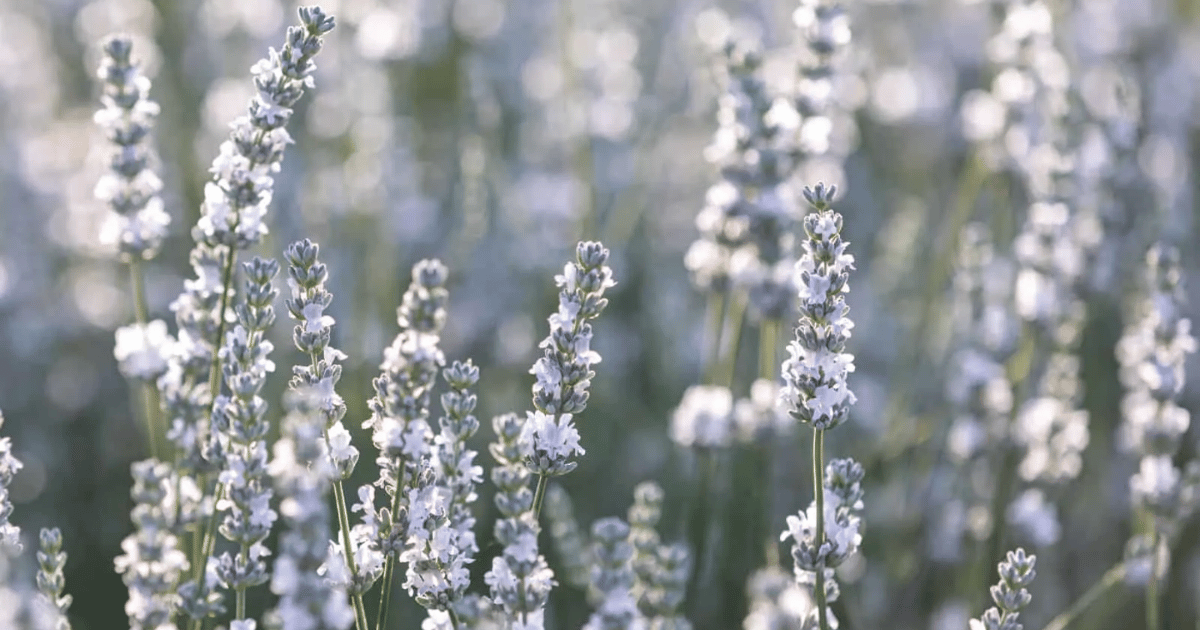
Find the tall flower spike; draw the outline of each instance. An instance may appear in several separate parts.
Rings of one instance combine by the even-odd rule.
[[[330,557],[328,542],[330,538],[330,515],[327,502],[331,482],[338,474],[329,460],[323,436],[324,421],[319,410],[319,402],[302,393],[293,393],[290,411],[283,424],[283,436],[276,442],[270,470],[282,499],[279,509],[287,526],[280,537],[279,551],[271,578],[271,590],[281,599],[270,615],[281,630],[345,630],[354,623],[354,613],[345,595],[318,575],[318,567],[335,559]]]
[[[589,322],[599,316],[608,303],[604,293],[616,284],[607,262],[610,252],[599,242],[580,242],[576,249],[576,260],[566,265],[561,275],[554,276],[560,290],[558,311],[549,317],[550,333],[538,346],[545,351],[530,370],[537,377],[533,389],[533,401],[536,411],[530,412],[525,425],[526,436],[532,447],[527,463],[531,471],[543,476],[555,476],[568,473],[578,465],[570,459],[585,452],[579,443],[579,435],[573,423],[573,416],[586,409],[591,378],[595,375],[591,367],[601,361],[600,355],[590,347],[592,328]]]
[[[193,233],[195,240],[212,246],[223,245],[241,250],[257,242],[268,232],[263,219],[271,199],[274,173],[279,171],[285,146],[293,142],[285,127],[293,113],[292,108],[307,88],[313,86],[314,57],[322,48],[322,36],[334,28],[334,20],[317,7],[299,8],[301,27],[289,27],[285,43],[279,51],[271,47],[268,58],[260,60],[251,68],[257,93],[250,101],[247,114],[234,119],[230,136],[222,145],[210,169],[213,179],[206,184],[202,215]]]
[[[801,318],[795,331],[796,337],[788,346],[789,357],[782,365],[784,384],[780,397],[794,417],[816,429],[831,429],[844,422],[856,398],[847,384],[847,375],[854,370],[853,355],[844,352],[853,327],[844,296],[849,290],[849,271],[854,270],[854,257],[846,253],[847,243],[841,239],[842,215],[830,209],[837,188],[818,185],[814,188],[805,188],[804,195],[815,211],[805,217],[803,223],[808,239],[804,244],[804,254],[797,265]]]
[[[576,588],[584,590],[588,587],[590,576],[590,552],[586,535],[581,529],[576,517],[573,504],[567,491],[555,482],[547,485],[544,507],[544,513],[549,525],[551,539],[562,570],[562,575],[566,582]]]
[[[470,582],[469,567],[478,549],[473,529],[476,520],[470,508],[476,497],[475,484],[482,480],[482,468],[474,463],[477,453],[466,447],[467,440],[477,432],[480,424],[473,414],[477,399],[471,390],[478,382],[479,370],[469,361],[454,363],[443,371],[443,377],[450,389],[440,397],[444,413],[439,422],[441,432],[435,437],[431,463],[433,469],[435,491],[445,499],[444,514],[439,518],[426,518],[414,544],[406,554],[408,565],[405,586],[417,602],[431,611],[450,611],[463,596]]]
[[[148,260],[156,255],[166,234],[170,220],[160,195],[163,183],[153,169],[157,159],[150,141],[155,119],[159,112],[159,105],[148,98],[151,82],[131,59],[132,43],[128,36],[116,35],[105,40],[102,45],[103,56],[98,73],[103,89],[101,101],[104,107],[95,113],[94,120],[111,144],[106,154],[108,169],[96,185],[95,194],[110,210],[101,229],[100,238],[104,244],[114,247],[125,261]]]
[[[543,626],[544,607],[551,589],[555,584],[552,571],[538,550],[538,525],[533,512],[534,495],[529,488],[530,471],[524,464],[530,448],[523,437],[525,421],[515,414],[505,414],[493,418],[492,425],[497,437],[489,448],[498,465],[491,469],[491,478],[497,489],[494,501],[502,517],[495,522],[495,537],[504,547],[501,555],[496,557],[485,577],[493,604],[503,610],[512,627],[524,630],[540,630]]]
[[[978,619],[970,619],[970,630],[1020,630],[1019,612],[1027,606],[1032,597],[1026,589],[1032,582],[1036,574],[1034,568],[1036,556],[1026,554],[1022,548],[1015,551],[1009,551],[1005,560],[1000,562],[998,566],[1000,581],[990,589],[995,606],[989,609]]]
[[[39,567],[36,580],[39,593],[52,608],[55,617],[54,630],[71,630],[67,615],[72,599],[71,595],[64,595],[65,579],[63,572],[68,556],[62,549],[62,534],[58,528],[47,529],[43,528],[39,533],[40,548],[37,554],[37,559]]]
[[[124,539],[121,545],[124,553],[115,559],[114,564],[128,589],[129,598],[125,608],[132,630],[161,630],[176,628],[170,621],[176,610],[176,586],[180,577],[189,567],[187,556],[179,547],[179,542],[174,532],[174,520],[178,498],[174,491],[171,466],[151,459],[132,464],[131,470],[134,483],[131,492],[135,505],[131,515],[135,531]]]
[[[21,553],[22,547],[20,540],[20,529],[9,521],[14,506],[8,498],[8,488],[17,472],[24,466],[12,453],[12,446],[11,439],[7,437],[0,437],[0,552],[15,556]],[[3,413],[0,411],[0,428],[3,427],[4,420]]]
[[[638,609],[633,590],[635,578],[631,563],[635,550],[628,540],[630,529],[627,523],[618,518],[610,517],[595,522],[592,527],[592,552],[593,564],[591,572],[591,598],[596,609],[584,626],[584,630],[616,630],[645,628],[645,621]]]
[[[268,373],[274,371],[275,365],[268,357],[274,346],[265,336],[275,320],[273,302],[278,293],[271,284],[279,269],[276,261],[257,257],[242,266],[245,277],[244,300],[236,306],[238,324],[227,334],[225,345],[219,352],[226,384],[231,394],[218,396],[213,407],[213,429],[224,459],[224,469],[218,477],[225,488],[224,497],[215,508],[225,511],[219,531],[240,550],[236,555],[226,552],[217,557],[217,574],[225,588],[236,591],[241,600],[247,588],[265,583],[269,576],[265,558],[269,553],[264,544],[278,515],[270,506],[272,493],[267,472],[268,460],[266,437],[270,426],[265,417],[268,406],[260,394]]]

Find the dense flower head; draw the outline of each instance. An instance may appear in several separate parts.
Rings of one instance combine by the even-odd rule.
[[[719,448],[731,446],[734,435],[734,413],[732,392],[728,388],[714,385],[694,385],[685,390],[679,405],[673,413],[670,433],[672,440],[681,446],[703,448]]]
[[[323,36],[334,27],[334,19],[315,7],[300,8],[301,26],[289,27],[285,43],[281,50],[271,49],[267,58],[259,61],[251,69],[257,94],[250,101],[247,114],[232,121],[230,137],[223,144],[210,169],[213,179],[206,184],[201,217],[192,233],[198,242],[242,249],[260,241],[268,231],[263,219],[272,196],[273,174],[280,169],[284,147],[292,141],[285,127],[293,112],[292,107],[313,83],[312,74],[315,68],[312,59],[321,49]]]
[[[287,525],[280,537],[279,550],[270,578],[271,591],[280,597],[273,614],[282,630],[347,630],[354,622],[354,615],[345,595],[317,573],[322,564],[336,560],[328,546],[330,535],[330,514],[327,502],[328,493],[336,472],[327,455],[325,442],[322,438],[324,423],[317,409],[317,401],[302,392],[291,395],[291,408],[283,424],[283,436],[276,442],[270,471],[281,498],[280,513]]]
[[[1032,582],[1036,574],[1035,570],[1036,556],[1026,554],[1023,549],[1019,548],[1015,551],[1009,551],[1005,560],[1001,561],[998,566],[1000,581],[989,590],[996,607],[989,608],[979,619],[970,620],[970,630],[1018,630],[1022,627],[1018,622],[1020,611],[1026,607],[1031,600],[1031,596],[1026,589]]]
[[[36,582],[39,595],[45,603],[49,604],[48,609],[54,618],[53,625],[54,630],[70,630],[71,627],[67,615],[73,597],[63,594],[66,579],[63,572],[68,556],[62,549],[63,538],[59,528],[42,528],[39,533],[39,550],[36,555],[38,566]]]
[[[591,367],[601,361],[599,353],[591,349],[592,328],[589,322],[599,316],[608,304],[605,292],[617,284],[608,265],[609,251],[599,242],[581,242],[577,244],[575,260],[565,265],[562,274],[555,276],[555,283],[560,288],[558,311],[549,316],[550,334],[538,345],[544,352],[531,369],[536,378],[532,389],[534,409],[523,426],[531,449],[526,462],[534,473],[554,476],[568,473],[578,465],[570,459],[584,453],[572,418],[586,408],[591,380],[596,375]]]
[[[1150,248],[1146,256],[1146,294],[1134,313],[1137,317],[1128,327],[1117,347],[1117,357],[1121,364],[1121,379],[1127,390],[1122,402],[1124,440],[1141,458],[1137,471],[1130,480],[1130,491],[1133,505],[1162,517],[1159,522],[1169,528],[1196,509],[1197,479],[1193,468],[1180,470],[1172,460],[1190,424],[1190,413],[1176,402],[1184,383],[1184,366],[1187,355],[1196,351],[1197,343],[1191,332],[1190,320],[1182,316],[1184,298],[1178,251],[1160,244]]]
[[[157,160],[150,137],[160,107],[148,98],[151,83],[132,60],[132,42],[128,36],[115,35],[102,42],[103,56],[98,73],[103,89],[101,100],[103,108],[95,113],[94,120],[103,131],[111,145],[105,153],[108,169],[96,184],[95,194],[110,210],[101,229],[100,238],[103,244],[114,247],[126,261],[152,259],[160,248],[170,221],[160,195],[163,183],[153,169]]]
[[[632,589],[635,578],[631,563],[634,553],[633,546],[627,541],[630,529],[627,523],[618,518],[612,517],[596,521],[592,527],[592,560],[590,598],[596,609],[584,626],[586,630],[622,629],[645,628],[645,621],[640,612]]]
[[[691,553],[684,543],[658,545],[654,555],[656,567],[643,598],[649,618],[649,628],[656,630],[690,630],[692,626],[682,611],[689,579],[693,570]]]
[[[131,493],[135,506],[131,515],[135,531],[122,541],[123,554],[115,558],[114,565],[129,590],[129,597],[125,609],[132,629],[159,630],[176,627],[169,622],[176,611],[176,589],[181,575],[189,569],[188,557],[180,548],[180,543],[174,532],[176,505],[180,498],[174,491],[173,471],[170,465],[154,460],[133,463],[131,470],[134,482]]]
[[[848,290],[849,271],[854,270],[854,258],[845,252],[847,243],[841,239],[842,216],[829,208],[836,190],[819,185],[814,189],[805,189],[805,195],[815,210],[802,221],[808,238],[804,245],[805,254],[797,264],[801,318],[796,329],[796,337],[788,346],[789,357],[783,364],[784,387],[780,395],[794,417],[819,429],[832,429],[844,421],[856,399],[847,382],[847,375],[854,370],[853,355],[844,352],[853,327],[844,297]]]

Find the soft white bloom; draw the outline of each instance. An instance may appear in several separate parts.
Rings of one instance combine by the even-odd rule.
[[[154,320],[146,324],[133,324],[118,328],[115,334],[114,356],[123,375],[129,378],[148,380],[156,378],[167,370],[167,361],[172,349],[172,340],[167,331],[167,324],[161,320]]]
[[[726,447],[731,445],[734,431],[733,398],[731,391],[725,387],[702,385],[695,385],[685,390],[679,405],[672,414],[671,437],[677,444],[689,447],[714,448]]]

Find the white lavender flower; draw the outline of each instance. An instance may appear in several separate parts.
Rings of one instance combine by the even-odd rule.
[[[280,50],[271,49],[268,58],[260,60],[251,68],[257,93],[249,103],[248,113],[233,120],[230,138],[223,143],[210,169],[213,179],[206,184],[201,216],[193,235],[198,242],[243,249],[259,241],[268,232],[263,220],[271,199],[274,173],[279,170],[285,146],[293,141],[285,128],[293,113],[292,108],[307,88],[313,86],[314,57],[322,48],[322,36],[334,28],[334,20],[317,7],[300,7],[301,27],[289,27],[286,41]]]
[[[844,421],[856,399],[847,383],[847,375],[854,370],[853,355],[844,352],[853,327],[844,297],[848,290],[849,271],[854,270],[854,257],[845,252],[848,243],[841,239],[842,216],[829,208],[836,190],[819,184],[815,189],[806,188],[804,195],[816,211],[805,217],[803,222],[808,238],[804,245],[804,254],[797,264],[801,318],[796,330],[796,337],[788,346],[789,357],[782,365],[784,382],[781,399],[795,418],[818,429],[832,429]]]
[[[1035,570],[1036,556],[1026,554],[1023,549],[1008,552],[1005,560],[1000,562],[998,566],[1000,580],[990,591],[995,606],[989,609],[978,619],[970,619],[970,630],[1020,630],[1019,614],[1031,600],[1031,596],[1026,589],[1032,582],[1036,574]]]
[[[466,441],[478,431],[479,424],[473,413],[477,399],[471,389],[478,383],[479,369],[469,362],[456,362],[443,371],[443,378],[451,389],[440,397],[444,415],[439,421],[441,431],[434,439],[435,446],[430,463],[434,473],[434,486],[431,492],[445,503],[440,508],[441,515],[424,519],[410,547],[402,557],[408,564],[405,586],[418,603],[432,610],[450,610],[463,595],[470,582],[469,566],[478,550],[473,529],[476,520],[470,509],[476,498],[475,484],[482,480],[482,468],[473,463],[477,453],[466,447]]]
[[[383,489],[389,499],[387,508],[376,510],[373,488],[359,488],[360,503],[352,507],[363,514],[362,527],[356,527],[356,547],[369,549],[385,559],[385,578],[395,558],[405,549],[412,528],[423,525],[419,516],[421,488],[429,486],[431,480],[422,472],[428,470],[434,437],[428,421],[431,392],[445,359],[438,345],[440,331],[445,322],[448,293],[444,286],[449,271],[437,260],[423,260],[413,267],[411,283],[396,314],[401,331],[385,351],[380,376],[373,381],[376,396],[367,403],[373,414],[362,426],[372,430],[372,440],[379,453],[380,476],[374,485]],[[369,583],[375,577],[363,575],[358,580]],[[391,585],[385,581],[385,590]],[[367,550],[358,553],[369,555]]]
[[[687,585],[692,569],[691,555],[685,544],[658,545],[655,555],[656,570],[647,585],[647,589],[643,600],[649,619],[649,629],[654,630],[691,630],[692,626],[683,613],[682,609],[686,594]]]
[[[576,260],[564,266],[563,274],[554,276],[556,284],[560,289],[558,311],[549,317],[550,333],[538,346],[545,351],[530,370],[537,377],[533,389],[533,403],[536,410],[529,413],[524,429],[532,448],[527,462],[532,472],[544,477],[566,474],[578,465],[570,459],[585,452],[579,444],[579,435],[573,424],[573,417],[586,408],[591,378],[595,375],[591,367],[601,361],[600,355],[590,347],[592,328],[589,322],[599,316],[609,302],[603,294],[616,283],[607,264],[609,251],[599,242],[580,242],[576,248]]]
[[[118,35],[106,39],[102,45],[103,57],[97,74],[103,84],[102,107],[93,118],[111,144],[106,154],[109,169],[100,179],[95,188],[95,196],[106,204],[110,211],[101,229],[101,242],[118,250],[122,258],[128,261],[148,260],[156,255],[166,234],[170,219],[166,213],[160,193],[164,184],[153,169],[157,159],[150,140],[155,119],[159,112],[159,105],[148,98],[151,82],[131,59],[132,43],[128,36]]]
[[[170,465],[152,460],[133,463],[131,469],[134,482],[131,494],[135,504],[131,515],[136,531],[124,539],[121,545],[124,553],[115,559],[115,565],[129,591],[129,598],[125,609],[132,630],[173,630],[172,617],[176,610],[176,587],[181,575],[189,569],[188,557],[180,548],[178,539],[174,533],[177,496],[173,494],[172,470]]]
[[[751,383],[749,397],[738,399],[734,405],[733,417],[738,443],[764,446],[774,443],[777,439],[791,435],[796,427],[796,420],[780,402],[780,385],[770,379],[760,378]]]
[[[834,569],[859,550],[862,538],[859,529],[861,524],[862,496],[861,483],[864,473],[862,466],[850,459],[832,460],[826,467],[823,482],[825,491],[823,511],[825,540],[818,543],[816,539],[817,509],[815,500],[805,511],[787,517],[788,528],[781,536],[781,541],[790,538],[795,542],[792,553],[798,578],[814,573],[818,567]]]
[[[584,626],[585,630],[645,629],[646,623],[637,606],[637,600],[633,592],[635,577],[631,563],[635,550],[628,540],[630,527],[619,518],[611,517],[596,521],[592,527],[592,560],[590,598],[596,609]]]
[[[627,512],[629,527],[629,542],[633,548],[633,556],[631,562],[634,578],[632,592],[637,601],[643,605],[648,591],[656,580],[655,576],[659,571],[657,553],[661,543],[660,537],[656,529],[661,518],[665,495],[661,486],[652,481],[639,483],[634,490],[634,500]]]
[[[1191,333],[1191,321],[1181,315],[1184,297],[1178,250],[1157,245],[1149,250],[1146,257],[1149,294],[1139,310],[1139,319],[1131,323],[1117,348],[1117,355],[1122,367],[1121,376],[1127,391],[1122,403],[1124,440],[1136,450],[1141,459],[1138,471],[1130,480],[1130,490],[1134,507],[1154,513],[1156,532],[1161,527],[1170,532],[1176,523],[1197,508],[1197,476],[1192,469],[1181,471],[1172,460],[1190,423],[1189,412],[1176,403],[1184,382],[1184,363],[1188,354],[1195,352],[1197,344]]]
[[[161,320],[155,320],[144,324],[136,323],[118,328],[115,334],[114,356],[121,372],[126,378],[144,380],[156,379],[167,371],[172,342],[166,323]]]
[[[304,394],[294,394],[292,408],[283,423],[283,435],[275,444],[269,470],[281,498],[280,511],[286,526],[280,537],[279,552],[272,571],[270,588],[280,599],[272,615],[282,630],[345,630],[355,622],[354,613],[344,592],[331,586],[317,571],[322,564],[337,562],[329,550],[330,518],[327,500],[332,481],[338,473],[330,462],[323,437],[324,423],[319,401],[310,399]]]
[[[216,505],[216,510],[225,512],[218,531],[239,548],[238,554],[225,552],[216,557],[218,577],[225,588],[236,591],[239,600],[243,600],[247,588],[265,583],[269,577],[265,558],[269,553],[263,543],[278,515],[270,506],[272,493],[267,472],[268,460],[266,440],[269,424],[265,417],[268,405],[259,394],[269,373],[274,371],[275,364],[268,357],[274,346],[264,337],[275,320],[273,302],[278,293],[271,284],[280,266],[274,261],[257,257],[242,266],[245,277],[244,300],[237,305],[238,324],[227,334],[225,346],[219,351],[225,381],[230,394],[217,396],[213,406],[213,431],[220,445],[224,466],[217,480],[224,489],[224,496]]]
[[[747,588],[750,604],[749,612],[742,625],[744,630],[773,630],[785,628],[793,630],[815,630],[818,626],[816,606],[809,591],[800,586],[794,578],[777,567],[768,567],[757,571],[749,577]]]
[[[64,595],[65,579],[63,572],[68,556],[62,549],[62,534],[58,528],[42,528],[39,534],[40,549],[37,553],[38,569],[36,580],[39,595],[49,604],[55,618],[53,626],[54,630],[70,630],[71,627],[67,615],[72,599],[71,595]]]
[[[21,553],[22,547],[20,540],[20,529],[8,520],[13,510],[13,506],[8,496],[8,488],[17,472],[23,467],[23,463],[13,455],[11,439],[7,437],[0,437],[0,552],[15,556]],[[3,428],[4,416],[0,411],[0,428]]]
[[[524,421],[514,413],[494,417],[492,423],[497,439],[488,447],[497,463],[490,473],[497,490],[494,500],[501,516],[495,524],[495,537],[504,547],[501,555],[495,558],[485,578],[493,604],[502,608],[514,629],[537,630],[543,627],[544,608],[551,589],[555,584],[554,574],[538,550],[538,526],[533,509],[534,496],[529,487],[530,472],[524,463],[530,450],[523,427]]]
[[[332,303],[332,294],[325,289],[328,274],[326,266],[318,260],[319,246],[307,239],[290,244],[283,255],[289,264],[288,279],[291,295],[286,303],[290,316],[299,322],[293,329],[293,340],[296,346],[310,362],[305,365],[294,366],[290,386],[295,389],[307,388],[320,395],[320,409],[325,416],[330,438],[330,451],[342,479],[347,478],[353,470],[358,458],[357,450],[348,444],[349,436],[340,422],[346,411],[345,401],[334,390],[343,370],[337,362],[347,357],[331,345],[332,330],[335,320],[323,312]]]
[[[732,392],[726,387],[711,385],[694,385],[685,390],[679,405],[673,412],[670,433],[671,439],[681,446],[703,448],[723,448],[731,445],[734,435],[733,399]]]

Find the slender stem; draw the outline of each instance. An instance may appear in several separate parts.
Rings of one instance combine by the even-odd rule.
[[[759,449],[755,457],[759,459],[758,472],[766,478],[755,480],[755,490],[763,492],[762,512],[765,523],[764,551],[767,566],[776,566],[780,563],[778,538],[771,533],[774,524],[774,496],[775,492],[774,455],[774,440],[770,440]],[[769,319],[762,322],[759,341],[759,378],[775,382],[779,366],[776,355],[778,334],[781,322],[775,319]]]
[[[334,494],[338,520],[342,539],[344,556],[352,579],[359,576],[358,570],[354,556],[344,491],[340,477],[332,484]],[[362,592],[355,592],[351,596],[355,617],[355,630],[367,630],[368,628]],[[323,430],[326,441],[328,443],[328,429]]]
[[[744,316],[747,308],[747,300],[745,296],[740,295],[735,298],[733,303],[729,308],[727,322],[731,335],[724,359],[721,363],[723,370],[722,377],[714,384],[727,386],[732,388],[736,369],[739,348],[742,338]]]
[[[763,321],[760,327],[759,360],[759,378],[770,380],[774,380],[780,367],[776,357],[778,332],[780,324],[779,320],[769,319]]]
[[[1073,622],[1088,608],[1097,601],[1109,590],[1121,582],[1124,577],[1126,570],[1124,563],[1119,563],[1107,571],[1101,578],[1062,613],[1055,617],[1050,623],[1045,626],[1044,630],[1064,630]]]
[[[813,478],[816,507],[816,543],[818,550],[822,547],[825,539],[823,469],[823,429],[815,429],[813,440]],[[818,615],[818,622],[820,630],[830,630],[827,618],[827,608],[825,588],[824,562],[820,561],[815,574],[814,598],[816,603]]]
[[[383,583],[380,594],[380,603],[377,611],[376,630],[381,630],[387,622],[396,559],[392,553],[388,553],[385,560]],[[405,484],[404,466],[402,462],[398,462],[395,481],[394,492],[392,497],[391,512],[394,526],[396,516],[399,510],[401,498]]]
[[[140,385],[144,419],[146,423],[147,435],[152,457],[160,460],[161,449],[159,444],[160,426],[161,421],[158,412],[158,406],[155,399],[156,387],[149,381],[142,381]],[[137,323],[143,326],[148,323],[148,304],[145,295],[144,280],[140,263],[136,257],[129,262],[130,279],[133,295],[134,310]]]
[[[1159,566],[1158,558],[1159,556],[1160,536],[1157,522],[1153,522],[1151,565],[1149,579],[1146,592],[1146,624],[1147,630],[1157,630],[1161,629],[1160,616],[1160,582],[1158,578]]]
[[[540,517],[540,513],[544,499],[548,478],[544,473],[539,473],[534,498],[534,502],[533,506],[536,522]]]
[[[690,517],[689,538],[694,543],[695,564],[687,585],[685,601],[691,602],[693,609],[693,618],[698,619],[701,610],[702,598],[698,596],[706,567],[704,562],[707,555],[707,541],[711,496],[711,489],[715,466],[714,461],[715,455],[711,449],[703,448],[697,450],[700,477],[696,500]]]
[[[245,611],[246,587],[244,584],[237,587],[236,591],[235,620],[241,620],[245,619],[246,613]],[[247,559],[249,546],[243,542],[239,554],[244,561]]]
[[[719,360],[723,327],[729,304],[728,293],[714,291],[710,293],[707,308],[706,348],[707,352],[704,365],[704,382],[711,385],[714,381]]]

